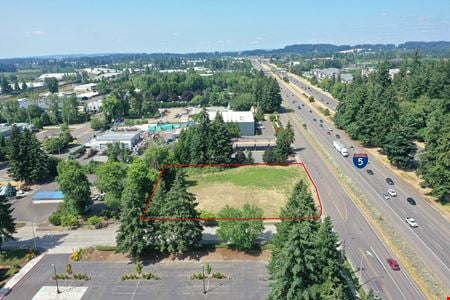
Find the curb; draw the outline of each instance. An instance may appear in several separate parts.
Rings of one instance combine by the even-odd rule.
[[[45,257],[46,253],[47,252],[45,252],[40,255],[36,257],[31,260],[16,274],[7,282],[3,288],[0,288],[0,300],[3,300],[13,289],[29,272],[33,270],[36,265]]]

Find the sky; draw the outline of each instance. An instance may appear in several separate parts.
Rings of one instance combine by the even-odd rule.
[[[3,28],[0,43],[0,58],[69,54],[166,52],[177,53],[208,51],[232,51],[281,48],[287,45],[305,43],[357,44],[362,43],[392,43],[397,44],[408,41],[450,41],[450,0],[318,0],[314,1],[298,0],[271,1],[259,0],[114,0],[14,0],[2,0],[0,12]]]

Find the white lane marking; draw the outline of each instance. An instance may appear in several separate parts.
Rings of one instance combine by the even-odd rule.
[[[372,247],[371,245],[370,248],[383,268],[385,271],[389,276],[394,283],[397,288],[404,299],[407,299],[398,285],[383,263],[375,251]]]

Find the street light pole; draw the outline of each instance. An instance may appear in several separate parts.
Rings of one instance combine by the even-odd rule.
[[[373,256],[371,252],[367,250],[366,253],[363,254],[361,258],[359,272],[359,276],[361,280],[362,273],[363,259],[366,255],[372,256],[371,257]]]
[[[203,294],[206,294],[207,293],[205,283],[205,277],[204,268],[204,264],[201,264],[202,268],[202,273],[203,289]]]
[[[37,251],[37,247],[35,233],[34,223],[34,219],[33,217],[32,224],[32,228],[33,238],[34,246],[34,250]]]
[[[55,264],[52,264],[53,269],[54,271],[54,275],[56,283],[57,290],[57,294],[60,294],[61,293],[59,289],[58,281],[57,276]]]

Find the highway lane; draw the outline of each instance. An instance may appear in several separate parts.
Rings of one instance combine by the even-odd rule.
[[[314,113],[310,113],[307,105],[299,109],[297,108],[299,99],[296,97],[292,97],[292,92],[282,87],[283,95],[288,101],[293,109],[302,117],[310,130],[322,145],[329,149],[332,157],[360,188],[377,209],[384,214],[388,221],[393,224],[400,234],[408,241],[410,245],[419,255],[441,281],[448,284],[449,258],[447,254],[450,248],[448,228],[446,221],[433,209],[423,201],[418,202],[419,209],[410,205],[405,201],[406,197],[410,195],[410,189],[405,189],[404,185],[393,186],[397,189],[398,196],[388,202],[382,199],[381,195],[388,187],[381,167],[373,159],[369,167],[376,173],[372,176],[368,175],[364,170],[359,170],[354,167],[350,158],[344,158],[333,148],[332,143],[334,137],[326,134],[326,128],[332,125],[324,125],[324,127],[319,127],[319,119],[322,118]],[[419,228],[414,229],[409,227],[403,220],[408,216],[413,216],[419,223]],[[349,145],[354,145],[343,131],[334,129],[333,135],[338,131],[344,144]],[[356,146],[356,152],[364,150]],[[314,123],[313,118],[317,119]]]
[[[369,288],[379,293],[383,299],[423,299],[422,294],[416,288],[404,271],[393,271],[388,268],[385,259],[394,256],[384,245],[363,215],[351,200],[346,192],[339,183],[336,176],[322,159],[318,155],[314,148],[302,134],[294,117],[282,114],[281,119],[285,124],[288,120],[293,124],[296,137],[294,148],[302,149],[296,155],[300,161],[304,162],[318,187],[324,208],[324,214],[332,218],[334,227],[343,243],[343,248],[348,258],[351,262],[365,288]],[[371,255],[365,254],[368,250]],[[363,266],[359,271],[361,262]]]

